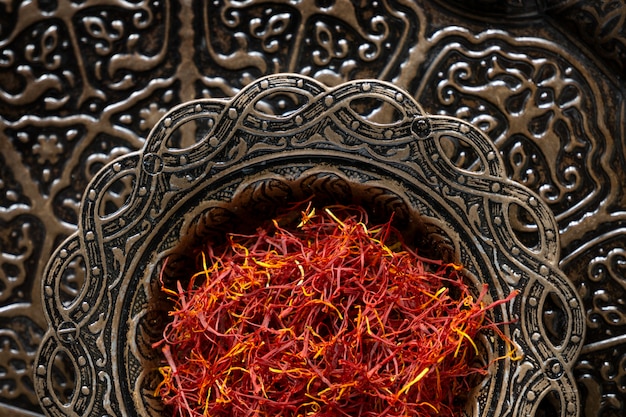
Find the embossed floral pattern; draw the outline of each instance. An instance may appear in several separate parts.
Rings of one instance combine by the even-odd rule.
[[[42,412],[29,379],[34,352],[7,323],[22,317],[30,323],[19,329],[41,335],[48,325],[41,314],[41,277],[53,249],[78,227],[81,199],[91,178],[108,162],[142,148],[156,120],[175,105],[195,98],[231,97],[262,75],[285,71],[307,74],[329,85],[364,77],[388,80],[410,90],[429,112],[456,115],[474,123],[488,133],[504,157],[509,177],[533,188],[558,216],[564,268],[583,296],[591,332],[579,368],[579,387],[590,402],[585,405],[585,416],[612,416],[626,414],[626,401],[619,367],[605,365],[624,361],[626,341],[617,338],[623,313],[620,259],[626,235],[624,121],[624,1],[561,0],[497,2],[482,0],[467,2],[384,0],[369,2],[353,0],[214,0],[210,1],[140,0],[46,0],[32,1],[0,0],[0,313],[2,342],[11,347],[2,351],[2,367],[7,369],[0,380],[0,406],[7,404],[35,412]],[[113,213],[124,205],[136,178],[125,177],[110,189],[100,213]],[[63,378],[59,393],[71,392],[74,375],[61,355],[54,368]],[[70,300],[83,289],[79,266],[64,282],[65,300]],[[512,219],[521,233],[532,235],[534,227],[526,212]],[[176,138],[179,144],[195,143],[191,137]],[[473,170],[469,153],[462,166]],[[296,177],[301,173],[292,166],[288,174]],[[485,11],[502,13],[495,19]]]

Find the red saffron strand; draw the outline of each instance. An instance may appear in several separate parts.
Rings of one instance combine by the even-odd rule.
[[[479,352],[474,340],[481,331],[494,330],[498,337],[506,337],[486,316],[488,310],[510,300],[515,294],[485,306],[486,287],[475,298],[463,279],[460,266],[423,258],[403,243],[399,233],[390,223],[370,226],[365,211],[358,207],[333,206],[317,211],[310,207],[301,213],[300,223],[295,227],[280,226],[288,221],[286,216],[275,219],[270,227],[249,235],[230,234],[222,247],[204,247],[198,256],[198,271],[183,285],[162,289],[176,303],[162,341],[154,345],[161,350],[166,360],[159,370],[163,378],[155,392],[178,416],[203,416],[447,416],[460,415],[463,405],[458,394],[471,391],[471,376],[486,374],[487,369],[476,366],[475,359]]]

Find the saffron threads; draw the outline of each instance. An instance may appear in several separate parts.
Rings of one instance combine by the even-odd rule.
[[[190,416],[448,416],[461,415],[465,396],[472,388],[472,376],[487,374],[487,369],[474,360],[479,351],[474,340],[478,332],[490,328],[502,336],[495,325],[486,319],[487,310],[511,299],[515,293],[506,299],[485,306],[486,286],[478,297],[473,297],[460,272],[461,266],[422,258],[402,241],[400,233],[388,223],[370,226],[365,211],[357,207],[335,206],[317,210],[308,207],[292,225],[284,225],[291,218],[288,214],[275,219],[269,228],[260,228],[252,235],[229,235],[226,243],[217,247],[207,246],[198,254],[198,269],[185,286],[178,281],[177,287],[163,289],[176,303],[162,340],[154,346],[164,354],[166,362],[160,369],[163,378],[155,393],[173,408],[175,415]]]

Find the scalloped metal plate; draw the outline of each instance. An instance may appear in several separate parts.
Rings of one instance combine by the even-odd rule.
[[[524,358],[518,361],[507,359],[491,362],[489,374],[475,392],[467,413],[473,416],[534,416],[543,399],[550,398],[562,417],[580,416],[580,400],[571,369],[581,349],[585,330],[579,295],[557,266],[559,250],[557,225],[550,211],[534,193],[507,178],[497,149],[478,129],[458,119],[425,114],[411,96],[389,83],[371,80],[353,81],[331,89],[308,77],[282,73],[253,82],[230,100],[196,100],[174,108],[163,117],[151,133],[142,151],[126,155],[103,168],[90,184],[83,196],[79,230],[58,248],[48,264],[42,286],[45,313],[50,327],[42,342],[35,365],[35,385],[43,410],[50,416],[158,416],[162,411],[158,401],[152,397],[156,371],[148,365],[159,359],[149,348],[152,313],[150,307],[160,263],[203,219],[214,215],[226,219],[240,209],[249,216],[269,205],[300,198],[318,190],[338,195],[358,186],[370,204],[407,206],[441,230],[476,286],[487,282],[492,299],[501,299],[517,289],[521,293],[512,303],[494,310],[494,319],[509,323],[503,328]],[[54,391],[51,379],[56,360],[69,362],[76,375],[76,390],[70,394]],[[72,300],[60,297],[59,286],[79,261],[84,263],[85,282]],[[507,347],[486,337],[482,342],[489,360],[506,354]],[[385,114],[360,115],[359,104],[369,99],[391,110]],[[536,229],[522,231],[516,219],[522,213]],[[559,317],[555,331],[554,315]]]

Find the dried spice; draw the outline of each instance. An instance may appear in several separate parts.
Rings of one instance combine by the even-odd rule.
[[[487,288],[474,297],[462,277],[460,266],[422,258],[405,244],[390,222],[372,227],[363,208],[336,206],[316,211],[309,206],[291,226],[289,214],[279,217],[268,226],[251,235],[229,235],[226,243],[216,247],[207,245],[198,255],[198,272],[184,285],[163,289],[176,303],[162,341],[154,345],[161,350],[167,362],[160,368],[163,379],[155,393],[174,409],[176,416],[448,416],[461,414],[463,394],[471,389],[471,376],[486,374],[487,369],[474,360],[479,351],[474,341],[479,331],[490,328],[503,335],[486,317],[487,310],[513,297],[486,306],[483,301]]]

